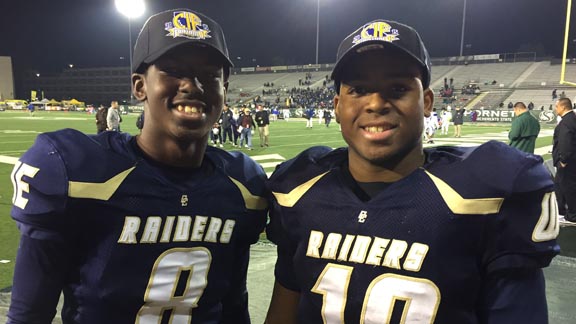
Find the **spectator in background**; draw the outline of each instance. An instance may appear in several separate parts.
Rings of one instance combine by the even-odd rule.
[[[442,108],[440,119],[441,123],[441,134],[443,135],[447,135],[449,131],[449,126],[452,119],[452,113],[445,108]]]
[[[231,110],[229,109],[228,105],[224,105],[220,120],[220,122],[222,133],[222,140],[225,145],[228,139],[231,143],[235,144],[235,142],[233,138],[233,114]]]
[[[512,102],[509,102],[508,107],[507,105],[508,109],[513,109],[514,105]]]
[[[328,128],[330,124],[332,117],[332,112],[330,110],[326,109],[325,109],[323,113],[324,118],[325,122],[325,126]]]
[[[97,129],[97,134],[104,132],[107,128],[107,118],[108,108],[102,105],[100,105],[97,111],[95,116]]]
[[[223,147],[222,138],[222,132],[220,124],[217,122],[215,122],[210,133],[210,140],[212,145],[217,146],[217,145],[221,148]]]
[[[454,137],[461,137],[461,131],[464,117],[465,109],[460,107],[461,106],[456,106],[456,109],[454,110],[452,119],[454,123],[455,128]]]
[[[434,143],[433,138],[437,129],[439,128],[439,123],[438,116],[434,108],[433,110],[429,116],[424,118],[424,138],[427,144],[432,144]]]
[[[529,111],[530,110],[533,110],[534,108],[534,103],[532,102],[530,102],[527,107]]]
[[[557,96],[557,89],[554,89],[552,92],[552,99],[553,101],[556,100]]]
[[[107,130],[114,131],[120,131],[120,116],[118,106],[118,102],[116,101],[112,101],[111,104],[110,108],[108,109],[106,121],[107,121]]]
[[[280,114],[278,107],[275,106],[271,109],[271,113],[270,118],[271,116],[271,121],[276,121],[278,120],[279,112]]]
[[[249,108],[244,108],[244,114],[239,117],[239,125],[238,129],[240,130],[240,147],[244,147],[243,146],[249,150],[252,150],[252,136],[254,132],[254,129],[256,126],[252,117],[251,112]]]
[[[269,123],[270,125],[269,116],[269,112],[263,109],[262,105],[259,105],[256,112],[255,117],[256,124],[258,128],[260,143],[260,147],[269,146]]]
[[[307,128],[311,128],[313,127],[313,123],[314,109],[310,107],[305,109],[305,117],[307,121],[306,126]]]
[[[33,117],[34,115],[35,108],[33,104],[31,103],[30,103],[27,108],[30,116]]]
[[[283,119],[286,121],[288,121],[290,117],[290,109],[288,108],[284,108],[283,110],[282,108]]]
[[[566,220],[572,222],[576,222],[576,116],[570,99],[566,98],[561,98],[556,104],[556,113],[562,118],[559,124],[555,127],[553,138],[553,152],[552,150],[553,163],[556,168],[556,175],[555,179],[556,187],[556,195],[558,203],[559,214],[564,215]]]
[[[527,153],[534,153],[536,140],[540,131],[540,124],[537,119],[533,117],[526,106],[523,102],[517,102],[514,106],[514,113],[516,117],[512,122],[510,131],[508,135],[509,139],[509,145]]]

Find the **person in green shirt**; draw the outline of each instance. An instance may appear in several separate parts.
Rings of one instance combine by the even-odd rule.
[[[526,106],[523,102],[517,102],[513,107],[516,118],[512,122],[511,128],[508,136],[510,141],[509,145],[527,153],[534,153],[536,139],[540,131],[540,125],[537,119],[530,114]]]

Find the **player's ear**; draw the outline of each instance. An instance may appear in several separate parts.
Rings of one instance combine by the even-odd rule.
[[[432,89],[428,88],[426,89],[425,89],[423,93],[424,109],[424,114],[425,118],[430,116],[433,109],[434,97],[434,93]]]
[[[137,100],[142,101],[146,100],[147,96],[146,95],[145,83],[144,80],[145,76],[142,74],[134,73],[132,76],[132,91],[134,96]]]
[[[333,102],[334,106],[334,110],[335,118],[337,123],[340,123],[339,118],[339,105],[338,107],[339,101],[339,96],[337,93],[334,97]]]

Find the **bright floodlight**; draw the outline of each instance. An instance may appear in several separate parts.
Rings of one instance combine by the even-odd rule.
[[[135,18],[140,16],[144,13],[145,9],[144,0],[115,0],[115,5],[118,11],[130,19]]]

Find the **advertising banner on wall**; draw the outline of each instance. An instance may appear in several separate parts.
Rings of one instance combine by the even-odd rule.
[[[472,110],[468,116],[468,120],[479,122],[504,123],[511,123],[515,116],[513,110],[493,110],[486,109],[482,110]],[[556,123],[556,116],[553,111],[537,110],[532,110],[528,112],[533,115],[541,123],[548,124],[552,124]]]

